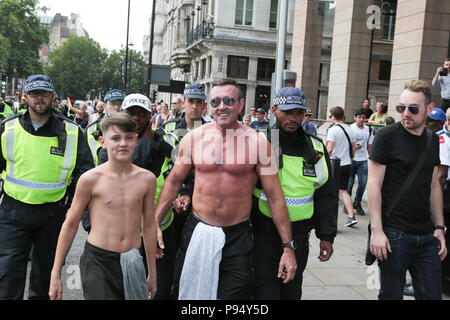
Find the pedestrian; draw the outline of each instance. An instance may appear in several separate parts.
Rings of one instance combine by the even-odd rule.
[[[377,102],[376,105],[376,112],[371,115],[367,122],[370,124],[377,125],[384,125],[386,120],[387,112],[382,102]]]
[[[329,260],[333,252],[333,241],[336,235],[336,221],[333,214],[333,203],[337,201],[334,192],[331,174],[331,166],[325,146],[320,139],[304,131],[302,127],[302,120],[308,109],[305,105],[305,98],[302,92],[296,88],[286,87],[279,90],[276,95],[272,109],[272,113],[276,118],[276,122],[266,135],[271,139],[275,134],[279,133],[279,149],[275,152],[280,155],[279,178],[291,221],[292,237],[295,242],[294,250],[298,266],[293,280],[285,284],[277,277],[277,265],[283,251],[283,246],[272,217],[265,194],[258,183],[253,193],[252,220],[254,238],[253,265],[255,276],[253,295],[253,299],[276,300],[301,300],[303,275],[307,262],[309,251],[309,236],[311,228],[315,228],[317,236],[320,240],[320,249],[319,260],[323,262]]]
[[[355,177],[356,175],[358,178],[358,184],[355,197],[353,203],[353,210],[354,208],[359,215],[364,215],[365,213],[361,205],[362,197],[365,191],[367,182],[368,166],[367,161],[373,139],[373,131],[370,126],[365,124],[365,114],[361,108],[354,113],[354,123],[349,126],[354,131],[356,150],[352,161],[347,191],[351,198]]]
[[[253,105],[250,109],[251,122],[256,121],[258,120],[256,116],[256,107],[254,106]]]
[[[349,227],[354,225],[359,221],[357,221],[353,212],[352,200],[350,195],[347,191],[351,169],[351,165],[356,148],[355,139],[353,131],[345,122],[344,108],[337,106],[330,109],[330,117],[334,124],[327,132],[326,145],[328,153],[331,159],[340,159],[339,178],[339,195],[344,203],[344,207],[347,212],[347,221],[344,226]]]
[[[172,105],[171,109],[172,111],[171,115],[170,120],[173,120],[178,118],[182,118],[184,117],[183,113],[184,113],[183,105],[183,101],[181,98],[177,97],[172,100]]]
[[[250,126],[251,124],[251,116],[252,115],[248,114],[244,116],[243,119],[243,125],[247,127],[252,127]]]
[[[169,208],[183,181],[194,168],[195,180],[192,202],[192,211],[183,229],[182,242],[176,258],[174,285],[175,296],[179,299],[249,299],[251,288],[251,257],[253,242],[250,222],[251,196],[257,180],[259,176],[270,206],[274,213],[273,218],[285,248],[279,263],[278,274],[286,283],[292,280],[296,269],[295,255],[292,249],[292,240],[290,221],[280,185],[274,156],[271,152],[265,159],[257,150],[270,150],[270,145],[265,138],[259,135],[255,131],[241,125],[236,121],[244,106],[245,102],[237,82],[228,79],[213,84],[210,100],[214,122],[206,124],[192,131],[183,138],[175,164],[163,187],[156,209],[156,220],[160,221]],[[234,142],[236,140],[243,144],[235,147],[240,151],[236,156]],[[234,134],[235,139],[224,138]]]
[[[152,173],[132,164],[131,160],[137,141],[137,126],[134,120],[126,114],[116,113],[102,120],[101,125],[103,135],[99,138],[102,144],[108,151],[109,161],[82,175],[79,181],[73,202],[62,228],[58,243],[52,274],[49,293],[51,299],[58,300],[62,299],[61,269],[75,237],[85,207],[89,206],[93,226],[85,244],[84,251],[80,259],[80,268],[84,299],[89,300],[146,300],[153,298],[156,290],[156,269],[155,265],[156,229],[154,214],[154,197],[156,186],[156,178]],[[146,263],[150,274],[146,280],[144,265],[139,250],[141,243],[140,235],[141,223],[146,251]]]
[[[428,115],[432,112],[434,105],[431,100],[431,87],[427,82],[416,80],[406,82],[396,109],[401,115],[401,121],[380,130],[376,133],[369,160],[368,183],[368,192],[371,232],[370,243],[370,251],[377,258],[380,271],[380,284],[379,299],[403,299],[403,292],[407,270],[411,274],[415,299],[441,299],[441,260],[445,258],[447,251],[444,237],[445,229],[442,211],[442,189],[439,183],[438,171],[439,159],[439,140],[435,134],[428,133],[425,124]],[[422,153],[426,154],[423,164],[409,187],[391,211],[388,217],[384,214],[387,208],[415,166]],[[427,150],[427,137],[432,140]]]
[[[450,78],[449,74],[450,64],[450,58],[447,58],[444,62],[443,66],[438,67],[432,81],[432,86],[440,85],[441,91],[441,98],[439,107],[445,112],[446,112],[450,105]]]
[[[262,108],[258,108],[256,112],[256,116],[257,120],[252,122],[251,123],[250,127],[256,130],[256,131],[265,130],[269,127],[269,123],[265,118],[266,111]]]
[[[364,111],[366,118],[365,122],[367,123],[371,116],[372,116],[373,112],[373,111],[370,107],[370,100],[366,98],[363,102],[362,107],[362,108]]]
[[[302,124],[303,129],[306,133],[316,136],[317,134],[317,129],[315,125],[311,120],[312,114],[311,109],[308,108],[304,113],[304,118]]]
[[[168,107],[167,103],[163,103],[160,108],[160,112],[155,119],[155,124],[154,129],[160,128],[168,121],[170,116]]]
[[[104,103],[105,102],[99,101],[96,103],[95,112],[90,115],[89,118],[89,125],[95,121],[99,118],[103,117],[105,110],[106,104]]]
[[[52,105],[54,94],[53,83],[47,75],[32,75],[27,78],[24,89],[29,108],[23,115],[19,113],[2,123],[0,128],[2,153],[0,157],[4,193],[0,208],[0,299],[23,299],[29,256],[32,247],[29,292],[28,299],[48,299],[50,275],[59,233],[80,175],[94,166],[91,155],[80,128],[73,122],[52,110]]]

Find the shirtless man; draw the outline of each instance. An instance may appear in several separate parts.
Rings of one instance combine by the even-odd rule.
[[[237,118],[245,104],[235,80],[225,80],[212,86],[211,103],[215,122],[204,125],[192,131],[182,139],[177,160],[163,187],[156,209],[156,218],[159,223],[175,198],[181,184],[193,167],[195,171],[195,181],[192,202],[193,211],[185,225],[175,267],[174,294],[180,299],[250,299],[251,262],[250,255],[253,248],[252,230],[249,222],[252,192],[259,178],[266,194],[271,211],[275,213],[274,221],[283,243],[291,243],[291,227],[284,197],[280,186],[275,158],[269,142],[252,129],[238,124]],[[292,280],[297,266],[293,248],[285,247],[280,261],[278,275],[286,283]],[[270,154],[264,160],[260,151]]]
[[[63,263],[75,237],[85,206],[89,207],[91,219],[91,228],[80,263],[81,275],[85,300],[124,299],[130,300],[154,298],[156,290],[156,276],[155,257],[157,232],[154,213],[154,198],[156,186],[156,179],[153,173],[131,164],[131,158],[137,142],[137,127],[131,116],[121,113],[115,113],[101,121],[101,129],[104,135],[99,138],[103,148],[108,149],[109,161],[83,174],[79,180],[72,205],[68,212],[60,234],[52,273],[49,294],[51,299],[62,299],[62,285],[60,276]],[[144,266],[139,250],[141,243],[140,233],[141,227],[141,220],[149,274],[146,282]]]

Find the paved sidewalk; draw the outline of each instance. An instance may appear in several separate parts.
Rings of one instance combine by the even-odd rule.
[[[319,252],[319,241],[316,237],[313,230],[310,238],[310,253],[308,263],[304,275],[302,300],[378,300],[378,289],[373,287],[377,284],[378,271],[377,262],[370,266],[366,266],[364,262],[365,253],[367,242],[367,228],[369,221],[367,203],[361,203],[366,213],[364,216],[356,215],[358,223],[352,227],[344,227],[347,217],[343,212],[342,204],[341,202],[338,215],[338,231],[334,243],[334,252],[330,260],[324,263],[318,260]],[[404,300],[413,300],[414,297],[404,296]],[[450,300],[450,297],[443,295],[443,300]]]

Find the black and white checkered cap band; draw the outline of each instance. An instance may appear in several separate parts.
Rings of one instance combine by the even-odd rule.
[[[275,97],[273,101],[273,105],[277,105],[294,104],[305,105],[306,100],[303,98],[299,96],[284,96],[280,97]]]
[[[26,84],[24,88],[25,92],[27,92],[35,90],[41,90],[49,89],[52,91],[54,90],[53,86],[51,82],[40,80],[36,80],[38,81],[33,81],[29,83]]]
[[[184,90],[184,94],[185,96],[192,95],[201,96],[205,96],[205,94],[203,90],[195,88],[187,88]]]
[[[103,98],[107,101],[112,98],[117,97],[121,98],[122,100],[124,99],[124,95],[120,92],[116,92],[118,91],[114,92],[108,94]]]

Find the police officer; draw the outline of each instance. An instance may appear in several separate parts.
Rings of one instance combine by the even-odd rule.
[[[86,138],[94,160],[95,165],[98,166],[98,155],[101,145],[98,139],[101,134],[99,123],[103,119],[104,113],[94,121],[86,127],[85,134]],[[117,89],[111,89],[106,93],[104,98],[106,102],[106,114],[110,114],[114,112],[119,112],[123,101],[125,97],[125,93],[121,90]]]
[[[293,241],[283,245],[274,224],[266,197],[259,182],[254,191],[252,211],[252,223],[254,227],[254,240],[253,265],[255,272],[255,281],[253,295],[255,299],[301,299],[303,274],[306,265],[309,251],[309,238],[310,230],[315,227],[317,236],[320,240],[320,261],[328,261],[333,251],[332,245],[337,229],[335,219],[332,212],[333,204],[337,200],[334,195],[331,174],[331,168],[327,152],[320,138],[305,133],[301,125],[303,120],[305,109],[305,97],[299,89],[291,87],[284,87],[277,92],[272,110],[277,122],[266,134],[278,157],[279,176],[292,224]],[[298,266],[294,280],[286,284],[282,284],[282,279],[277,278],[278,263],[284,249],[295,250]]]
[[[3,102],[0,102],[0,117],[1,119],[5,119],[13,115],[14,113],[12,106],[13,104],[12,100],[12,96],[5,96],[5,98]]]
[[[82,131],[76,124],[52,110],[54,91],[51,79],[45,75],[32,75],[26,81],[24,89],[29,108],[23,115],[20,113],[3,121],[0,127],[1,145],[0,168],[2,174],[4,197],[0,207],[0,299],[23,299],[28,259],[32,246],[29,299],[48,299],[50,275],[54,258],[58,236],[79,177],[94,166],[88,147],[82,136]]]

